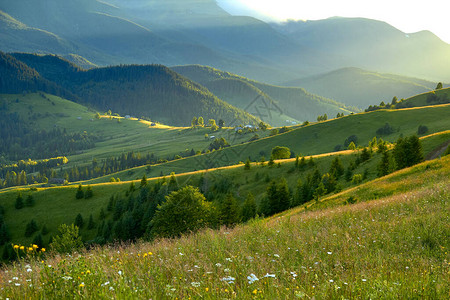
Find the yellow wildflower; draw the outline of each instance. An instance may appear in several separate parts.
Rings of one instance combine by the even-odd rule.
[[[31,246],[35,249],[39,248],[38,247],[38,245],[34,244]]]
[[[88,271],[87,269],[86,274],[90,274],[91,273],[89,269]]]
[[[13,249],[14,247],[14,250],[17,250],[19,247],[19,245],[14,245]]]
[[[254,289],[252,293],[256,295],[258,291],[257,290],[256,288],[255,291]]]
[[[33,251],[34,250],[33,247],[28,247],[28,251]]]
[[[150,256],[154,254],[152,252],[148,252],[148,256],[149,254]]]
[[[41,252],[45,252],[47,250],[45,248],[41,248]]]
[[[24,246],[20,246],[20,250],[24,251],[25,247]]]
[[[208,286],[207,288],[206,286],[205,291],[208,292],[209,290]]]
[[[83,281],[79,286],[80,287],[84,287],[85,285]]]

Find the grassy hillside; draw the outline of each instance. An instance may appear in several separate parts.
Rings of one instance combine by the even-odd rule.
[[[59,225],[63,223],[73,223],[78,213],[82,215],[85,221],[92,215],[96,226],[88,230],[85,225],[81,231],[84,241],[93,240],[97,235],[102,219],[99,215],[102,209],[106,214],[105,222],[116,221],[113,211],[107,209],[112,196],[118,199],[128,194],[130,183],[122,178],[122,182],[91,183],[94,195],[91,199],[75,199],[77,185],[53,187],[43,187],[39,186],[4,189],[0,191],[0,205],[5,209],[4,220],[10,231],[12,242],[25,244],[31,242],[37,233],[29,237],[24,236],[26,225],[32,218],[36,221],[40,230],[46,226],[50,234],[42,235],[46,246],[51,235],[55,235]],[[315,166],[308,165],[300,169],[295,169],[295,159],[277,161],[281,165],[272,167],[252,163],[250,170],[246,170],[242,164],[223,168],[180,174],[176,176],[177,184],[181,186],[190,185],[199,186],[208,200],[218,205],[227,193],[232,193],[241,206],[249,192],[253,194],[259,207],[266,196],[266,188],[272,180],[278,180],[283,177],[287,180],[292,196],[296,193],[298,179],[305,183],[316,169],[322,174],[329,172],[331,161],[338,155],[344,167],[348,168],[357,158],[358,152],[348,151],[322,155],[314,156]],[[381,158],[381,154],[374,154],[372,158],[365,162],[355,166],[352,174],[366,174],[363,183],[377,178],[377,166]],[[441,133],[426,138],[422,141],[425,155],[438,147],[443,143],[450,140],[450,132]],[[19,190],[25,199],[29,194],[33,195],[36,205],[18,210],[14,208],[16,198]],[[354,187],[355,183],[348,181],[342,176],[336,183],[341,190]],[[162,178],[151,178],[150,183],[150,190],[161,183]],[[144,193],[138,188],[130,197],[138,200]],[[135,170],[123,172],[134,179],[139,172]],[[392,189],[379,190],[379,195],[391,195]],[[399,190],[407,191],[410,185],[397,185]],[[140,184],[140,177],[135,183],[137,188]],[[151,201],[155,201],[156,196],[152,196]],[[422,175],[416,180],[422,180]],[[83,182],[84,187],[89,183]],[[361,198],[359,191],[356,195]]]
[[[396,75],[373,72],[356,68],[343,68],[328,73],[300,79],[286,83],[289,86],[298,86],[319,95],[330,98],[350,106],[354,106],[363,109],[371,105],[378,104],[382,101],[389,104],[395,95],[400,99],[423,93],[435,88],[437,83],[435,83],[424,80]]]
[[[2,107],[6,108],[5,113],[16,113],[22,119],[26,126],[38,130],[52,130],[53,128],[66,129],[68,133],[85,133],[96,135],[100,140],[96,142],[94,148],[75,153],[59,153],[68,156],[69,162],[66,167],[70,168],[75,165],[81,165],[90,164],[94,157],[99,161],[108,157],[115,157],[130,151],[155,154],[157,157],[166,158],[191,150],[200,151],[207,149],[211,142],[211,138],[205,138],[205,134],[219,138],[229,136],[234,130],[225,128],[213,133],[210,128],[190,128],[165,126],[158,123],[154,126],[149,122],[143,120],[119,118],[115,117],[110,119],[105,116],[100,119],[95,119],[95,112],[80,104],[47,94],[31,93],[33,94],[17,95],[0,94],[0,102]],[[228,141],[233,145],[248,141],[254,134],[242,134],[235,139]],[[261,137],[267,136],[269,132],[258,132]],[[38,158],[36,157],[22,157],[19,159]]]
[[[95,68],[83,70],[67,61],[56,56],[43,56],[27,54],[14,54],[15,57],[37,71],[40,75],[70,91],[78,97],[82,103],[90,105],[99,110],[106,111],[110,109],[124,115],[129,114],[138,117],[144,117],[177,126],[189,126],[193,116],[202,116],[206,119],[222,119],[228,124],[257,124],[259,120],[247,113],[230,105],[219,99],[201,85],[195,83],[160,65],[136,65]]]
[[[428,127],[428,134],[444,131],[450,129],[450,124],[447,116],[450,114],[450,105],[441,105],[428,107],[396,110],[381,110],[373,112],[357,114],[314,124],[304,127],[299,127],[286,133],[235,146],[211,153],[199,156],[191,157],[159,165],[153,166],[150,171],[146,173],[148,177],[159,176],[162,172],[165,176],[172,172],[181,173],[197,170],[236,164],[240,161],[244,162],[249,158],[255,162],[263,156],[268,160],[274,147],[279,146],[289,147],[296,155],[308,155],[332,152],[340,145],[341,150],[346,139],[355,134],[358,139],[357,145],[365,145],[376,136],[377,129],[384,127],[387,122],[395,129],[392,134],[380,136],[383,140],[394,142],[402,135],[407,136],[417,133],[419,125],[424,125]],[[135,179],[143,176],[146,171],[144,168],[136,168],[129,172],[120,172],[115,175],[123,180]],[[229,131],[226,139],[231,141],[240,136]],[[109,180],[109,177],[96,179],[94,182],[103,182]]]
[[[286,120],[280,115],[286,115],[302,122],[307,120],[311,121],[316,120],[318,115],[328,114],[330,116],[334,116],[338,113],[350,113],[352,109],[347,107],[341,103],[316,95],[312,94],[301,88],[289,88],[265,84],[234,74],[209,67],[194,65],[192,66],[183,66],[173,67],[172,69],[181,74],[205,86],[220,98],[231,103],[237,107],[251,109],[251,112],[258,115],[262,115],[266,122],[280,126],[287,125]],[[262,98],[257,103],[251,103],[259,94]],[[278,121],[275,123],[271,120]]]
[[[402,297],[446,298],[450,290],[447,278],[448,266],[449,229],[447,224],[449,189],[447,179],[450,175],[450,156],[441,160],[431,161],[390,175],[352,190],[322,200],[305,211],[299,208],[266,220],[259,220],[231,229],[209,230],[175,240],[158,240],[154,242],[98,248],[72,256],[50,256],[44,260],[26,260],[4,270],[0,278],[3,288],[0,292],[3,297],[17,298],[24,297],[90,297],[183,298],[187,297],[213,299],[221,297],[242,299],[312,297],[324,298],[357,297],[393,298]],[[348,195],[358,195],[358,204],[321,209],[326,203],[345,202]],[[387,194],[379,194],[381,186]]]
[[[444,89],[435,90],[425,93],[419,94],[404,100],[400,104],[396,105],[396,108],[413,107],[421,107],[431,105],[450,103],[450,88],[442,88]]]

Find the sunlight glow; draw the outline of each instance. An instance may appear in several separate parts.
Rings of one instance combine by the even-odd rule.
[[[422,1],[400,0],[288,0],[216,0],[220,5],[232,14],[248,14],[264,20],[281,21],[289,19],[298,20],[313,20],[324,19],[335,16],[348,17],[362,17],[384,21],[406,33],[410,33],[425,30],[429,30],[446,42],[450,44],[450,18],[448,18],[448,4],[447,0],[432,0]]]

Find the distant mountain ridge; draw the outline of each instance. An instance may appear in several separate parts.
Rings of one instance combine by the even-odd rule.
[[[273,106],[273,114],[269,117],[273,119],[275,114],[280,113],[300,121],[312,121],[316,119],[318,115],[328,114],[330,117],[340,113],[348,114],[354,110],[336,101],[312,94],[301,88],[276,86],[262,83],[228,72],[205,66],[192,65],[190,66],[178,66],[171,68],[175,71],[205,86],[216,95],[222,99],[238,107],[244,108],[251,105],[251,101],[260,96],[269,104]],[[286,125],[285,119],[280,121]]]
[[[379,73],[358,68],[343,68],[327,73],[308,77],[287,82],[283,85],[302,87],[312,92],[338,101],[350,106],[354,106],[363,109],[371,105],[379,104],[381,101],[390,102],[395,95],[398,99],[405,98],[432,90],[436,87],[437,82],[432,82],[420,79],[392,74]]]
[[[450,82],[450,46],[429,32],[421,32],[408,35],[383,22],[358,18],[333,18],[325,20],[279,24],[269,24],[254,18],[245,16],[232,16],[221,8],[212,0],[136,0],[132,1],[118,0],[97,1],[79,0],[68,1],[50,0],[35,1],[31,0],[5,1],[0,3],[3,19],[0,24],[0,51],[52,53],[64,56],[71,53],[82,56],[95,65],[134,64],[161,64],[170,66],[192,64],[208,65],[245,76],[260,81],[277,84],[350,66],[372,70]]]

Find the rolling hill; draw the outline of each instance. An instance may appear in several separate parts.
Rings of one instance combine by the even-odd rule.
[[[169,175],[172,171],[177,174],[186,172],[227,166],[246,161],[249,157],[253,161],[259,161],[263,156],[267,161],[274,147],[281,146],[290,148],[292,154],[299,155],[311,155],[328,153],[334,151],[346,149],[344,145],[346,139],[352,136],[357,136],[357,145],[365,146],[377,135],[376,131],[387,123],[395,130],[392,134],[379,136],[385,141],[394,142],[401,136],[417,134],[419,125],[425,125],[428,129],[427,135],[448,130],[450,125],[447,116],[450,112],[450,104],[426,107],[394,110],[382,110],[366,113],[361,113],[297,128],[288,132],[274,136],[259,139],[255,141],[234,146],[200,156],[190,157],[153,166],[150,171],[143,168],[135,168],[130,172],[119,172],[112,176],[127,180],[141,178],[145,173],[148,178],[162,175]],[[238,134],[228,132],[225,136],[226,140],[232,141],[237,138]],[[91,183],[108,182],[110,176],[92,180]]]
[[[288,82],[284,85],[302,87],[311,92],[322,96],[330,98],[350,106],[354,106],[363,109],[371,105],[379,104],[382,100],[386,103],[390,102],[395,95],[399,99],[406,98],[429,91],[435,88],[437,83],[435,83],[424,80],[391,74],[378,73],[356,68],[344,68],[323,74],[300,79]]]
[[[339,113],[349,113],[353,111],[341,103],[312,94],[301,88],[288,88],[261,83],[235,74],[204,66],[193,65],[191,66],[178,66],[171,68],[175,71],[203,85],[220,98],[239,108],[249,109],[252,114],[260,116],[262,119],[271,124],[281,126],[290,124],[286,120],[292,121],[287,116],[298,122],[315,120],[318,115],[326,114],[333,116]],[[259,97],[255,104],[251,102]]]
[[[167,124],[188,126],[194,116],[203,116],[206,120],[213,119],[222,119],[228,124],[255,124],[259,122],[257,118],[220,100],[205,88],[183,77],[163,66],[157,65],[137,65],[96,68],[84,70],[67,61],[56,56],[43,56],[18,53],[13,55],[35,70],[43,77],[75,95],[83,103],[102,111],[112,110],[123,115],[131,115],[150,118]],[[44,89],[42,91],[51,93],[51,91]]]
[[[311,202],[268,219],[256,219],[244,225],[218,230],[205,230],[199,233],[186,235],[178,239],[159,239],[153,242],[97,247],[74,255],[48,256],[39,249],[28,252],[40,258],[27,260],[27,265],[9,266],[0,278],[3,289],[0,293],[10,297],[30,296],[35,297],[57,296],[63,298],[75,293],[97,297],[130,295],[130,281],[134,288],[131,292],[139,298],[199,295],[205,298],[229,297],[233,293],[244,299],[253,299],[255,294],[267,298],[282,297],[288,298],[309,295],[319,296],[348,297],[357,293],[361,296],[406,297],[419,293],[424,297],[437,298],[444,297],[448,293],[446,250],[449,246],[445,221],[448,209],[448,196],[449,156],[442,159],[424,163],[324,198],[317,202]],[[51,201],[52,220],[64,220],[62,209],[97,211],[100,205],[107,205],[107,194],[128,189],[122,184],[94,185],[95,199],[68,200],[58,209],[58,201]],[[20,217],[25,224],[29,218],[43,218],[48,213],[43,210],[50,196],[73,195],[76,189],[68,187],[35,191],[36,207],[22,209]],[[9,211],[13,210],[14,193],[2,192],[7,222],[11,222]],[[269,167],[254,167],[250,171],[265,170]],[[51,288],[33,288],[51,283]],[[350,196],[358,203],[348,205]],[[432,274],[422,270],[435,269]]]

